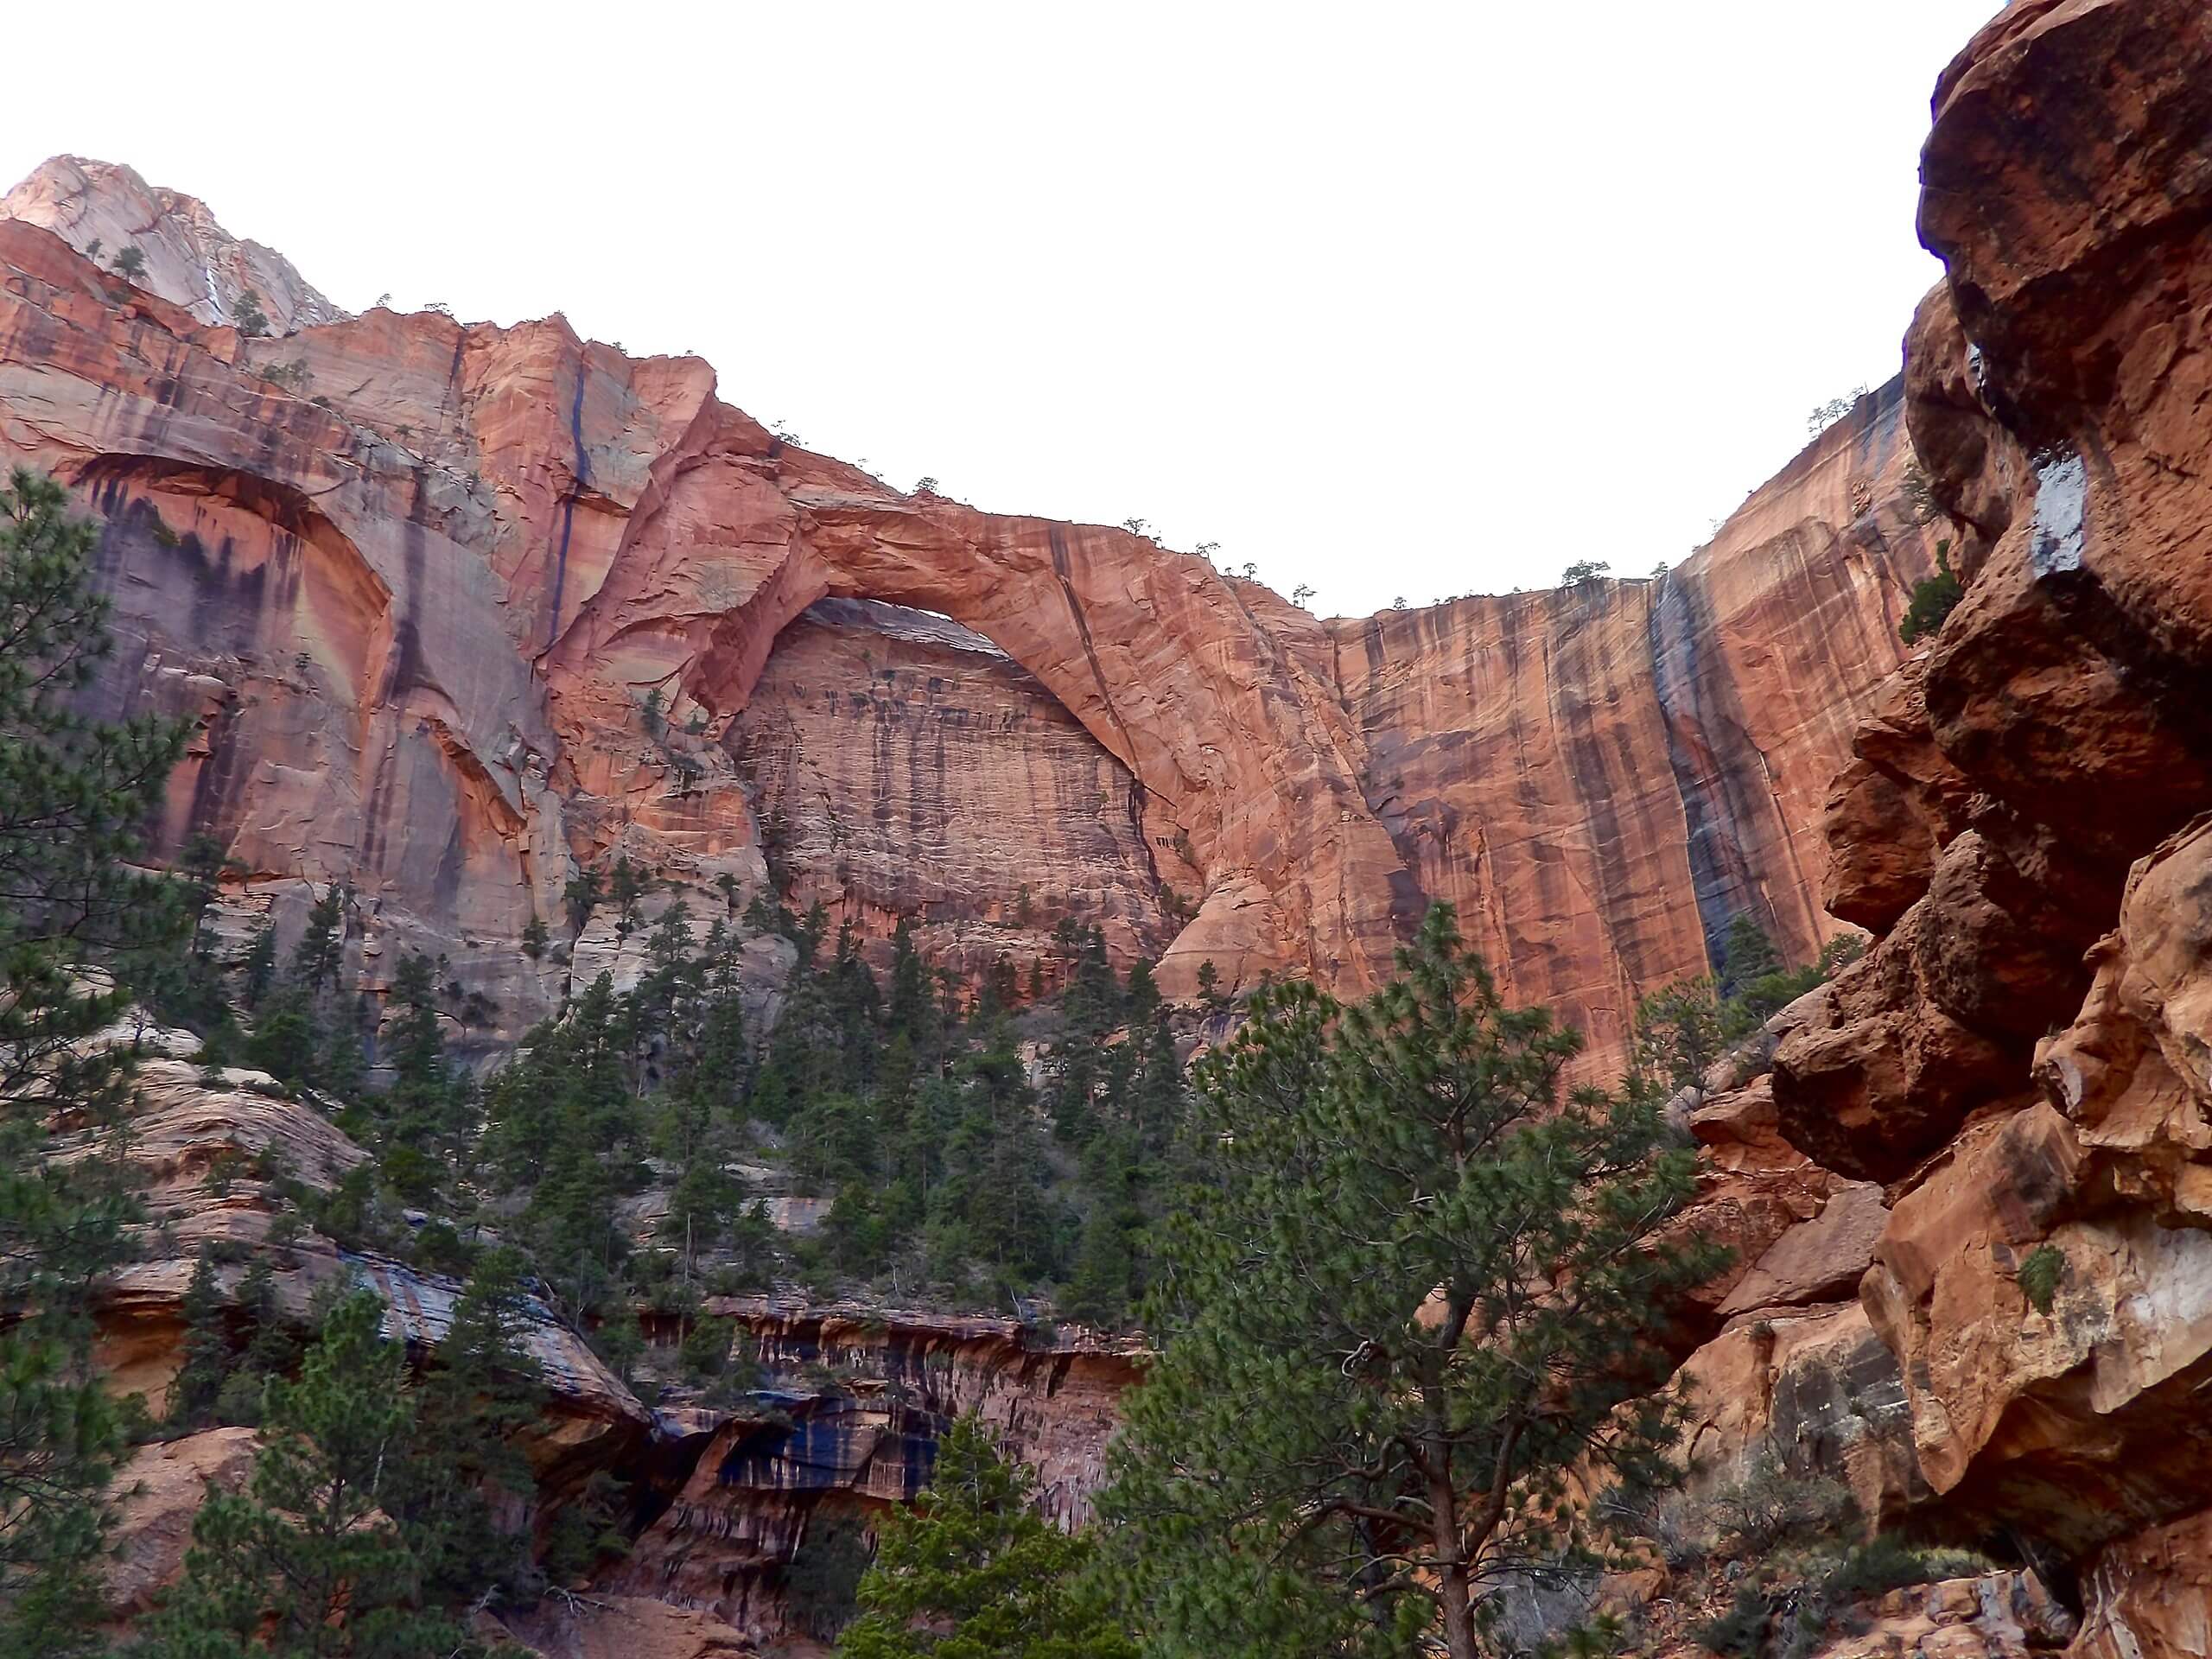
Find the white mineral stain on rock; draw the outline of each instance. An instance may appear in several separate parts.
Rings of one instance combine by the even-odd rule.
[[[2039,484],[2029,556],[2032,570],[2038,578],[2080,569],[2082,563],[2087,479],[2085,464],[2078,454],[2069,454],[2038,467]]]

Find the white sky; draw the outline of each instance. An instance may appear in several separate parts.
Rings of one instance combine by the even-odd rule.
[[[111,0],[97,8],[20,7],[4,31],[15,74],[0,105],[0,172],[10,183],[59,150],[117,161],[207,200],[230,231],[278,246],[341,306],[446,301],[461,318],[511,321],[559,309],[586,335],[710,359],[727,399],[903,486],[925,473],[977,506],[1105,523],[1141,515],[1174,547],[1209,539],[1281,590],[1311,582],[1325,613],[1552,582],[1571,560],[1606,558],[1624,575],[1680,557],[1802,444],[1812,405],[1892,373],[1913,304],[1940,273],[1913,238],[1916,157],[1936,73],[1994,8],[1993,0],[1867,0],[1842,10],[1767,0],[1588,0],[1575,5],[979,4],[214,6],[198,12]]]

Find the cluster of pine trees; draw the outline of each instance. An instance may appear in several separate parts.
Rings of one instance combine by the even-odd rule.
[[[548,1586],[575,1581],[624,1549],[622,1494],[605,1476],[555,1506],[541,1539],[513,1520],[537,1507],[537,1484],[521,1440],[537,1423],[544,1388],[526,1343],[528,1282],[520,1253],[497,1247],[483,1252],[436,1350],[415,1368],[403,1344],[385,1335],[386,1308],[374,1291],[331,1283],[310,1311],[306,1340],[276,1310],[266,1281],[250,1270],[232,1306],[219,1293],[211,1261],[203,1256],[187,1300],[186,1363],[171,1389],[165,1434],[238,1421],[259,1427],[261,1445],[250,1484],[240,1493],[211,1491],[196,1517],[183,1577],[139,1635],[141,1659],[241,1659],[249,1655],[463,1655],[484,1651],[464,1627],[467,1611],[531,1605]]]
[[[635,1308],[693,1311],[702,1292],[736,1292],[794,1277],[826,1294],[844,1287],[984,1308],[1053,1292],[1064,1313],[1106,1325],[1126,1322],[1145,1281],[1144,1228],[1160,1204],[1185,1096],[1174,1035],[1145,964],[1118,979],[1096,930],[1066,929],[1068,989],[1057,1004],[1016,1007],[996,983],[969,1006],[925,964],[903,925],[882,986],[848,926],[830,942],[819,906],[803,919],[773,906],[748,919],[793,940],[798,956],[780,1017],[763,1040],[747,1028],[738,947],[755,930],[717,915],[702,936],[683,901],[671,902],[645,938],[645,974],[625,994],[603,975],[480,1085],[445,1051],[452,1002],[425,957],[403,959],[391,988],[378,1058],[390,1081],[371,1090],[359,995],[343,983],[346,894],[334,887],[316,904],[302,936],[281,966],[264,936],[246,958],[240,993],[253,1029],[218,1041],[334,1108],[335,1122],[373,1155],[329,1194],[293,1193],[306,1218],[344,1245],[396,1252],[433,1271],[466,1272],[476,1236],[489,1230],[524,1244],[550,1300],[620,1363],[636,1353]],[[795,1192],[830,1201],[825,1220],[811,1237],[779,1235],[739,1168],[780,1168]],[[640,1251],[623,1206],[652,1187],[665,1192],[653,1249]],[[1042,1056],[1043,1088],[1033,1086],[1025,1044]]]

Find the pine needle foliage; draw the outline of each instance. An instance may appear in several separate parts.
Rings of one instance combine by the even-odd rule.
[[[1198,1070],[1198,1123],[1211,1173],[1170,1231],[1150,1320],[1162,1354],[1132,1400],[1103,1508],[1131,1618],[1147,1623],[1153,1652],[1240,1658],[1480,1652],[1488,1595],[1512,1578],[1582,1570],[1608,1556],[1604,1516],[1675,1481],[1678,1407],[1656,1390],[1670,1367],[1661,1338],[1672,1293],[1713,1270],[1719,1252],[1669,1227],[1694,1189],[1694,1154],[1666,1131],[1649,1092],[1560,1091],[1560,1072],[1580,1043],[1542,1011],[1510,1009],[1441,905],[1398,957],[1398,980],[1355,1007],[1297,983],[1262,994],[1250,1025]]]
[[[97,526],[69,513],[67,493],[48,479],[18,468],[0,493],[0,1654],[37,1653],[48,1658],[92,1649],[106,1489],[124,1448],[124,1420],[92,1372],[91,1290],[99,1274],[127,1258],[125,1225],[134,1213],[118,1137],[131,1071],[129,1049],[84,1042],[121,1015],[127,999],[84,972],[93,963],[111,967],[176,941],[182,913],[160,880],[125,871],[182,742],[175,725],[149,718],[114,723],[86,718],[79,701],[109,648],[108,607],[94,584]]]
[[[956,1422],[940,1441],[931,1481],[911,1510],[886,1516],[876,1560],[860,1583],[861,1618],[847,1630],[837,1649],[841,1659],[1135,1659],[1137,1650],[1084,1576],[1094,1546],[1087,1537],[1062,1533],[1032,1508],[1034,1476],[1026,1466],[1003,1458],[981,1421],[970,1416]]]

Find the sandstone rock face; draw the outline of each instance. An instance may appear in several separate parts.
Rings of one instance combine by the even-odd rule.
[[[119,1471],[114,1486],[119,1496],[112,1514],[114,1548],[102,1575],[113,1617],[125,1622],[152,1610],[161,1593],[181,1578],[194,1520],[209,1489],[234,1493],[249,1486],[259,1444],[256,1430],[225,1427],[140,1447]]]
[[[937,959],[964,973],[1035,955],[1034,930],[1067,914],[1104,928],[1120,960],[1159,955],[1164,987],[1186,994],[1207,959],[1231,988],[1268,971],[1308,973],[1347,993],[1373,985],[1429,899],[1452,898],[1516,995],[1588,1027],[1595,1071],[1614,1068],[1638,993],[1703,968],[1729,915],[1753,910],[1801,957],[1832,928],[1817,899],[1816,818],[1859,706],[1901,655],[1894,626],[1929,542],[1898,491],[1908,454],[1895,387],[1870,397],[1733,517],[1713,543],[1665,577],[1322,623],[1261,588],[1123,531],[982,513],[791,447],[715,397],[712,372],[696,359],[632,360],[552,319],[505,329],[380,310],[350,319],[126,170],[58,160],[26,183],[0,227],[0,448],[65,477],[105,522],[103,556],[124,643],[97,693],[104,710],[154,706],[196,721],[199,736],[175,782],[164,843],[204,830],[251,871],[241,901],[294,928],[313,885],[349,879],[359,894],[353,941],[375,985],[404,950],[439,952],[499,1014],[484,1044],[511,1039],[563,990],[560,951],[538,969],[512,948],[532,915],[561,927],[565,883],[623,855],[674,881],[702,913],[763,882],[764,802],[792,826],[794,875],[876,938],[912,917]],[[114,217],[156,225],[146,288],[134,289],[72,253]],[[807,613],[822,601],[873,601],[945,616],[1005,653],[990,664],[933,622],[861,641],[853,611]],[[287,338],[252,341],[228,327],[225,272],[251,267]]]
[[[1881,1659],[1910,1654],[1915,1659],[2025,1659],[2029,1654],[2057,1652],[2075,1635],[2076,1622],[2031,1573],[2014,1571],[1910,1587],[1890,1592],[1873,1606],[1868,1629],[1820,1649],[1821,1659]]]
[[[793,1300],[709,1297],[708,1312],[736,1318],[767,1375],[768,1389],[738,1413],[695,1414],[664,1429],[664,1438],[697,1437],[683,1455],[690,1471],[620,1572],[615,1586],[710,1611],[760,1640],[787,1632],[783,1570],[825,1527],[847,1516],[867,1521],[887,1506],[911,1501],[930,1478],[937,1435],[955,1418],[976,1414],[1038,1475],[1037,1503],[1046,1517],[1071,1529],[1089,1522],[1122,1393],[1135,1382],[1139,1354],[1135,1345],[1065,1335],[1045,1343],[1012,1321],[806,1305]]]
[[[1763,1459],[1799,1476],[1821,1475],[1847,1484],[1864,1515],[1879,1522],[1894,1522],[1926,1495],[1910,1435],[1910,1416],[1897,1363],[1855,1301],[1782,1309],[1737,1319],[1686,1362],[1676,1377],[1693,1409],[1682,1444],[1694,1494],[1700,1496],[1743,1478]]]
[[[2199,1656],[2212,1649],[2212,1512],[2202,1512],[2149,1530],[2101,1552],[2083,1586],[2088,1611],[2078,1638],[2069,1651],[2072,1659],[2139,1659],[2139,1656]]]
[[[208,325],[235,326],[240,299],[249,290],[257,296],[274,334],[338,320],[346,315],[307,283],[285,257],[262,244],[230,236],[200,200],[169,189],[150,187],[129,167],[60,156],[42,164],[0,200],[0,216],[51,230],[77,250],[107,264],[127,246],[137,246],[146,257],[143,286]]]
[[[1066,961],[1052,932],[1063,918],[1103,928],[1117,960],[1154,959],[1174,934],[1142,832],[1143,804],[1132,779],[1037,681],[981,636],[927,614],[856,601],[822,600],[782,634],[733,734],[739,768],[759,786],[753,810],[792,880],[791,903],[796,910],[817,899],[855,919],[867,938],[886,939],[903,918],[913,919],[918,949],[969,978],[1006,957],[1025,986],[1032,964],[1042,964],[1046,990],[1056,990]]]
[[[1751,912],[1794,960],[1808,960],[1837,927],[1821,908],[1820,811],[1866,699],[1904,655],[1896,631],[1910,585],[1933,569],[1932,540],[1902,493],[1910,456],[1899,385],[1870,396],[1738,508],[1709,545],[1680,566],[1647,581],[1592,580],[1553,592],[1487,598],[1328,625],[1339,681],[1368,743],[1368,797],[1425,895],[1455,902],[1470,937],[1499,965],[1508,997],[1556,1008],[1608,1057],[1618,1055],[1642,992],[1706,972],[1731,918]]]
[[[367,1155],[309,1106],[283,1098],[266,1075],[232,1069],[211,1087],[197,1064],[165,1057],[143,1061],[136,1078],[128,1158],[139,1178],[145,1250],[103,1287],[97,1342],[101,1365],[118,1393],[142,1393],[157,1416],[182,1358],[183,1301],[201,1248],[211,1245],[232,1259],[214,1269],[223,1292],[235,1294],[254,1254],[267,1258],[282,1313],[306,1326],[317,1287],[334,1279],[367,1284],[387,1302],[386,1333],[418,1347],[435,1347],[448,1328],[460,1283],[388,1258],[350,1251],[309,1230],[281,1249],[268,1243],[274,1179],[284,1175],[323,1192]],[[592,1470],[631,1457],[651,1435],[652,1416],[578,1337],[542,1305],[533,1304],[524,1341],[545,1376],[550,1402],[527,1446],[540,1478],[557,1491]]]
[[[1956,1528],[2008,1530],[2082,1572],[2088,1615],[2079,1652],[2202,1655],[2212,1606],[2201,1572],[2205,1389],[2212,1381],[2212,1228],[2207,1228],[2212,924],[2212,518],[2202,488],[2212,398],[2212,16],[2177,0],[2018,0],[1986,27],[1942,76],[1923,162],[1923,236],[1948,269],[1907,338],[1907,420],[1954,535],[1966,596],[1929,645],[1873,702],[1830,801],[1831,905],[1883,936],[1859,964],[1784,1015],[1772,1083],[1778,1128],[1828,1169],[1885,1183],[1889,1212],[1860,1294],[1873,1327],[1898,1361],[1916,1461],[1939,1514]]]

